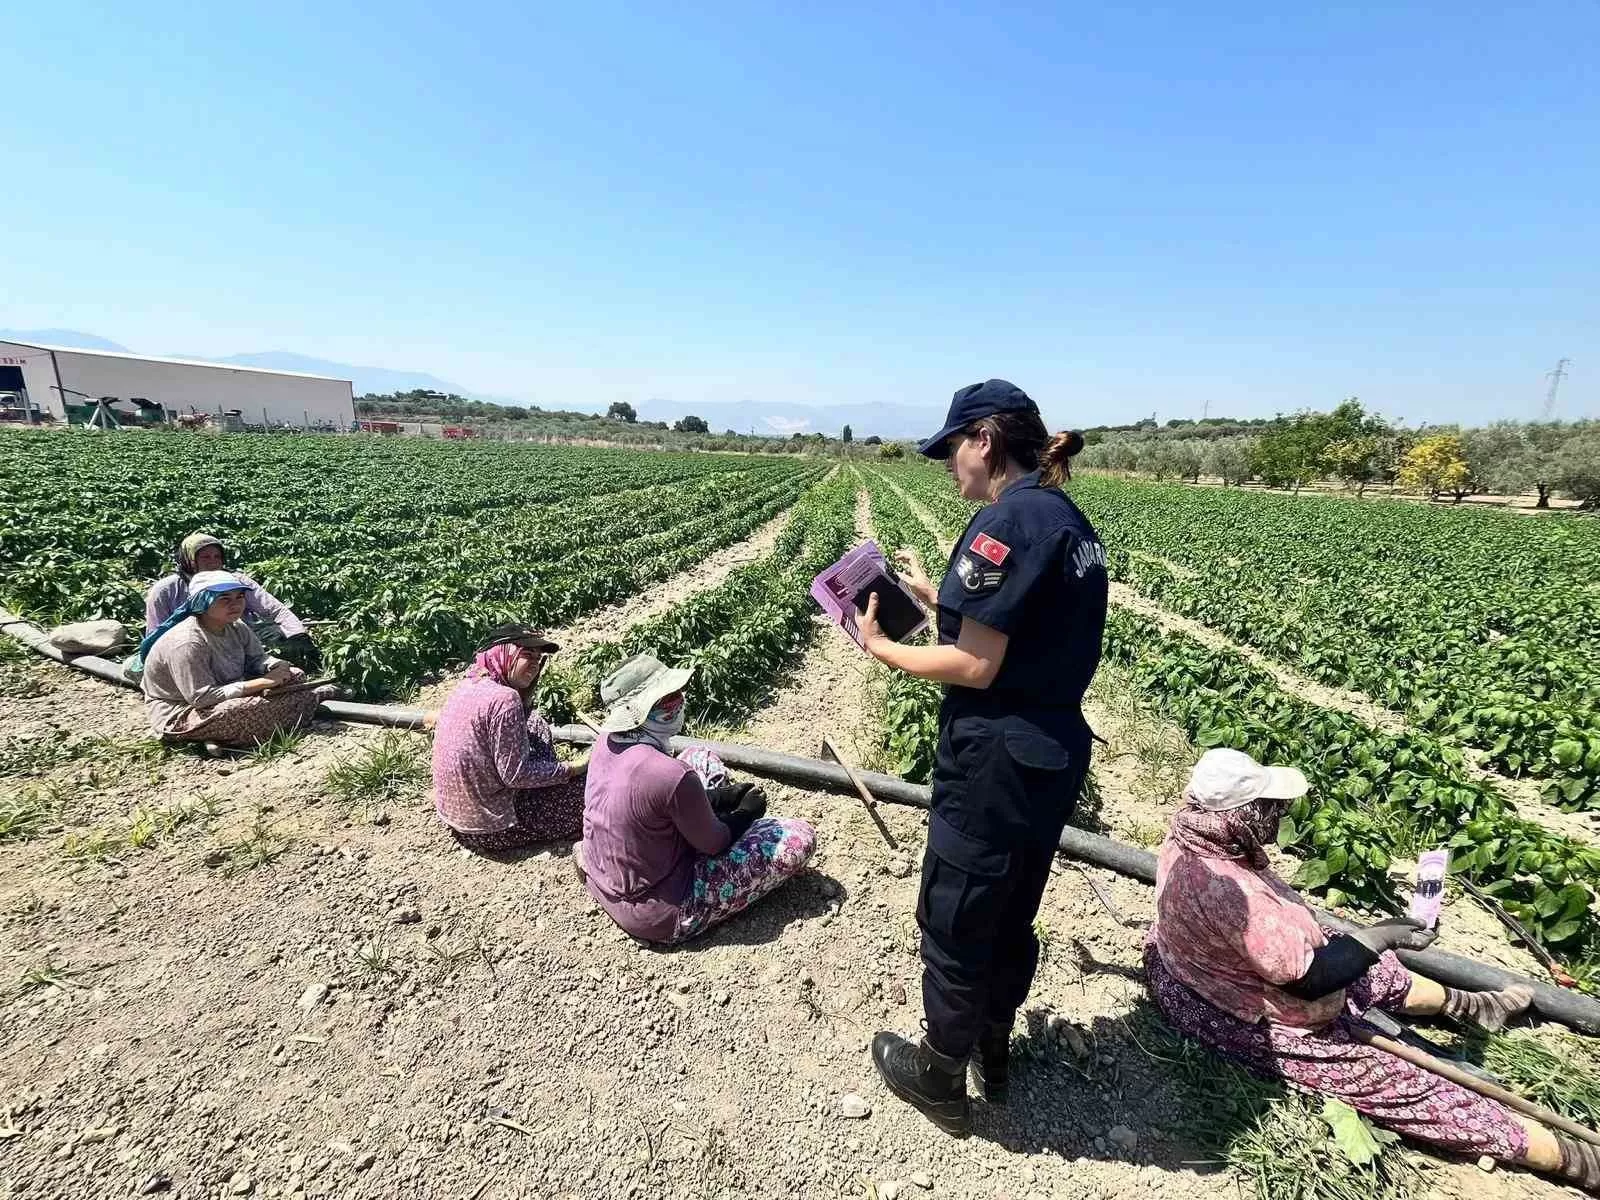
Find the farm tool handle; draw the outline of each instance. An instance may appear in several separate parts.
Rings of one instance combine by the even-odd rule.
[[[1385,1051],[1411,1064],[1483,1096],[1490,1098],[1551,1128],[1559,1130],[1592,1145],[1600,1146],[1600,1134],[1557,1113],[1504,1088],[1476,1077],[1453,1065],[1425,1052],[1364,1027],[1358,1022],[1352,1022],[1346,1027],[1355,1040]]]
[[[1523,924],[1514,917],[1489,895],[1465,878],[1458,877],[1458,881],[1469,894],[1494,916],[1538,959],[1555,982],[1563,987],[1571,988],[1576,986],[1576,980],[1565,971],[1548,950],[1532,936]]]
[[[879,832],[892,851],[898,852],[900,848],[894,837],[877,811],[877,802],[851,764],[845,759],[831,740],[825,736],[822,743],[825,753],[833,758],[843,769],[860,797],[867,812]]]

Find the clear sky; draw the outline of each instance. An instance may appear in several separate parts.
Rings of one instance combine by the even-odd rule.
[[[1600,415],[1600,7],[1594,4],[1118,5],[467,4],[97,5],[70,1],[9,7],[0,127],[0,326],[80,328],[151,353],[286,350],[362,364],[427,370],[470,387],[557,406],[646,398],[943,404],[957,385],[998,374],[1027,387],[1059,424],[1325,407],[1352,393],[1391,417],[1467,421],[1536,415],[1555,360],[1573,358],[1560,415]]]

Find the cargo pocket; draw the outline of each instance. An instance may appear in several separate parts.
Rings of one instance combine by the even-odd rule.
[[[1072,755],[1058,740],[1037,730],[1012,728],[1004,733],[1005,750],[1015,772],[1019,789],[1028,796],[1046,802],[1049,813],[1069,816],[1075,810],[1081,785],[1081,772],[1073,771]],[[1028,806],[1030,812],[1038,812],[1037,803]]]
[[[1008,848],[994,846],[959,830],[934,812],[930,819],[917,912],[919,927],[942,940],[963,940],[992,932],[994,916],[1003,905],[1012,884],[1012,855]]]

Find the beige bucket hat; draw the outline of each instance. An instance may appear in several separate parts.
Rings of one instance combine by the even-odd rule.
[[[600,726],[601,731],[607,733],[631,731],[643,725],[652,709],[658,701],[684,688],[694,674],[692,668],[669,668],[649,653],[642,653],[630,659],[600,684],[600,698],[608,713]]]

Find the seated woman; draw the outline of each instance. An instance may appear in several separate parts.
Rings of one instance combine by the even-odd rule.
[[[286,605],[247,575],[235,572],[235,577],[246,586],[245,619],[266,648],[278,651],[309,669],[318,669],[322,662],[303,621]],[[224,546],[218,539],[206,533],[195,533],[183,539],[176,552],[176,571],[153,583],[146,596],[146,632],[153,631],[186,603],[192,588],[192,579],[197,572],[219,572],[224,570]]]
[[[582,829],[584,764],[563,765],[556,758],[549,724],[532,707],[545,658],[559,647],[528,626],[506,625],[494,630],[436,718],[432,766],[437,814],[463,845],[479,852],[505,851],[548,841],[574,839]]]
[[[645,653],[628,661],[601,684],[601,697],[609,711],[591,756],[585,800],[580,864],[589,893],[623,930],[646,943],[678,943],[699,935],[749,906],[801,871],[815,849],[815,830],[804,820],[765,818],[766,795],[750,784],[732,784],[720,759],[701,747],[671,757],[667,743],[684,725],[684,689],[693,672],[669,668]]]
[[[1256,1073],[1340,1100],[1387,1129],[1453,1153],[1494,1158],[1565,1178],[1589,1190],[1600,1186],[1600,1149],[1545,1128],[1490,1100],[1352,1037],[1373,1008],[1394,1008],[1407,1015],[1444,1015],[1495,1031],[1530,1005],[1533,993],[1524,986],[1491,992],[1461,992],[1407,972],[1392,951],[1425,947],[1434,936],[1409,919],[1390,919],[1348,935],[1320,927],[1315,915],[1293,889],[1270,870],[1263,847],[1272,843],[1288,803],[1309,790],[1304,774],[1291,768],[1263,767],[1238,750],[1206,751],[1193,771],[1157,863],[1157,918],[1145,948],[1146,985],[1173,1027]]]
[[[198,572],[188,581],[186,602],[146,635],[138,650],[145,667],[140,681],[152,727],[167,740],[247,747],[266,740],[279,730],[299,725],[311,717],[321,700],[337,692],[330,686],[274,693],[277,688],[304,680],[304,672],[266,653],[255,634],[244,622],[249,585],[225,571]]]

